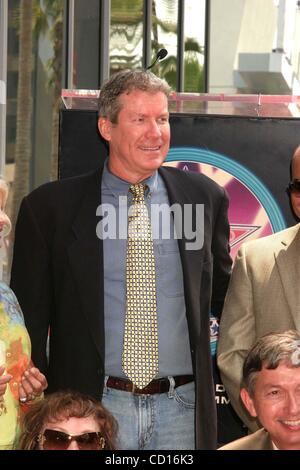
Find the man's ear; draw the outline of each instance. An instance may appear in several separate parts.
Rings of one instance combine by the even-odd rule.
[[[111,129],[112,125],[110,121],[107,117],[100,117],[98,120],[98,128],[101,135],[106,141],[110,141],[111,139]]]
[[[240,396],[243,403],[249,413],[252,417],[257,417],[257,415],[253,400],[250,396],[248,392],[245,388],[242,388],[240,392]]]

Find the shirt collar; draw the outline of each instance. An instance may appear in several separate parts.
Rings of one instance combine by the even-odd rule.
[[[278,448],[272,440],[271,441],[273,449],[274,450],[280,450]]]
[[[127,196],[128,194],[130,183],[122,179],[111,173],[108,167],[108,159],[106,159],[104,165],[102,179],[102,191],[110,193],[116,197],[123,196],[121,195]],[[157,169],[150,177],[140,182],[147,185],[149,189],[148,190],[148,195],[150,195],[157,190],[158,180],[158,174]]]

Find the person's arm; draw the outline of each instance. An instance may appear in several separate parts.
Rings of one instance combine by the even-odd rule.
[[[43,373],[47,374],[47,364],[46,349],[51,309],[52,291],[49,249],[39,223],[38,217],[35,213],[27,197],[22,202],[16,226],[15,237],[14,252],[11,275],[11,285],[12,289],[16,295],[23,312],[26,326],[29,333],[32,345],[32,359],[34,363]]]
[[[253,307],[253,300],[252,285],[247,268],[247,263],[246,250],[243,245],[236,258],[221,318],[218,347],[218,367],[219,365],[222,380],[233,407],[247,427],[253,431],[258,429],[256,421],[251,418],[243,406],[239,397],[242,374],[242,369],[244,361],[249,350],[252,346],[255,340],[255,317]]]
[[[5,394],[7,386],[9,382],[12,378],[13,376],[9,374],[7,374],[5,370],[5,366],[3,365],[4,364],[0,365],[0,403],[2,402],[4,394]]]

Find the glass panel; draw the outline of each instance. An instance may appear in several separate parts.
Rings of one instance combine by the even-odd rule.
[[[165,78],[172,88],[172,89],[176,90],[177,53],[177,36],[178,4],[178,0],[153,0],[152,7],[152,28],[151,43],[153,54],[151,64],[154,60],[159,49],[164,48],[168,50],[168,56],[163,60],[155,65],[151,71],[161,77]]]
[[[143,43],[143,0],[111,0],[111,20],[110,43],[110,74],[126,68],[134,68],[142,66]]]
[[[22,2],[18,0],[9,0],[8,5],[8,34],[7,89],[7,123],[6,146],[6,161],[5,176],[10,186],[10,192],[7,209],[14,226],[20,203],[22,199],[30,190],[51,179],[57,178],[58,124],[58,108],[60,101],[61,88],[63,17],[63,0],[37,0],[30,2]]]
[[[184,30],[185,34],[184,61],[184,91],[187,92],[197,93],[204,92],[204,64],[205,34],[205,14],[206,0],[185,0],[185,11]]]
[[[100,16],[100,4],[99,0],[76,0],[74,3],[74,40],[73,63],[73,87],[81,89],[97,89],[99,86],[99,60],[100,54],[99,50],[100,46],[99,26]]]

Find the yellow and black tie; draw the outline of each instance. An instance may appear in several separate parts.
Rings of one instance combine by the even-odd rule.
[[[133,195],[133,200],[129,211],[126,268],[126,312],[122,364],[124,372],[137,388],[142,389],[154,379],[158,372],[158,341],[157,318],[155,263],[152,232],[147,207],[145,203],[145,193],[146,185],[139,183],[130,186],[129,190]]]

